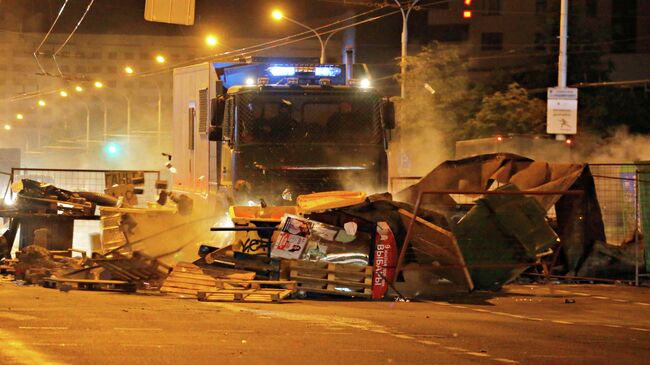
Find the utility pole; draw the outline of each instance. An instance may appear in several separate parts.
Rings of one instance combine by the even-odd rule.
[[[560,30],[559,39],[560,43],[559,48],[558,71],[558,88],[563,89],[567,87],[567,49],[568,27],[568,0],[561,0],[560,21]],[[565,134],[556,134],[556,140],[562,141],[567,139]]]
[[[400,61],[401,69],[401,97],[403,100],[406,96],[406,59],[408,55],[408,22],[411,12],[416,6],[420,0],[412,0],[407,3],[401,3],[400,0],[394,0],[400,10],[402,17],[403,23],[402,23],[401,46],[401,57]]]

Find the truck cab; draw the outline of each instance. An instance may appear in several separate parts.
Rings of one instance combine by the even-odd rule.
[[[346,80],[345,65],[242,63],[228,64],[211,64],[198,68],[199,72],[174,71],[175,113],[175,130],[173,160],[177,173],[174,180],[177,187],[224,191],[238,204],[256,203],[263,199],[270,204],[290,204],[298,195],[331,190],[356,190],[368,192],[386,191],[387,185],[387,143],[389,132],[394,126],[394,109],[391,102],[384,98],[364,80]],[[180,99],[177,112],[177,90]],[[203,88],[200,80],[208,81]],[[196,99],[188,99],[193,93]]]

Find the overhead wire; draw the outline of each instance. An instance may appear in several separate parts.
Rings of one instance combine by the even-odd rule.
[[[59,72],[59,77],[63,77],[63,74],[56,59],[56,57],[59,53],[67,44],[76,32],[90,10],[95,0],[90,0],[90,1],[79,21],[77,23],[74,28],[68,36],[60,47],[53,53],[52,57],[58,72]]]
[[[48,74],[43,67],[38,58],[38,53],[43,45],[47,40],[52,32],[54,28],[62,14],[65,8],[69,1],[70,0],[65,0],[64,4],[61,7],[54,21],[50,27],[48,31],[36,49],[33,54],[36,62],[39,68],[44,75],[48,75]]]

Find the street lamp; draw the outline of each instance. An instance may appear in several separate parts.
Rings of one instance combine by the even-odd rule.
[[[420,0],[412,0],[407,3],[403,3],[398,0],[394,0],[400,10],[402,16],[403,24],[401,38],[401,58],[400,62],[401,70],[401,97],[403,100],[406,96],[406,68],[407,70],[406,60],[408,53],[407,47],[408,45],[408,22],[411,12],[416,6]]]
[[[124,70],[127,75],[130,75],[134,74],[135,71],[134,70],[131,66],[126,66],[124,69]]]
[[[103,88],[104,85],[103,84],[101,81],[95,81],[94,83],[94,87],[99,89]]]
[[[75,91],[79,93],[83,91],[83,89],[80,85],[76,85],[75,87]]]
[[[65,97],[69,96],[68,95],[67,91],[63,90],[62,89],[59,93],[60,96],[65,98]]]
[[[47,106],[46,105],[46,102],[45,101],[41,99],[41,100],[38,101],[38,106],[43,107]]]
[[[24,119],[24,115],[20,113],[17,113],[16,115],[16,119],[18,120],[22,120]]]
[[[208,35],[205,39],[205,43],[206,43],[208,47],[212,48],[216,46],[218,43],[218,39],[216,36],[212,35]]]
[[[321,48],[320,61],[321,64],[325,64],[325,44],[321,36],[315,29],[293,19],[286,16],[279,10],[274,10],[271,15],[276,21],[280,21],[284,19],[290,22],[300,26],[307,29],[315,34],[320,43]]]
[[[4,129],[8,131],[12,129],[11,125],[7,124],[5,124],[4,127]]]
[[[157,63],[162,64],[166,62],[166,61],[165,57],[159,54],[159,55],[156,56],[155,59]]]

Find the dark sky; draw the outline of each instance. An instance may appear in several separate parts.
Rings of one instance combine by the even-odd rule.
[[[316,26],[327,23],[329,19],[342,17],[349,10],[365,10],[365,7],[345,5],[327,0],[196,0],[196,21],[194,26],[180,26],[148,22],[144,20],[145,0],[95,0],[93,7],[78,31],[82,33],[150,34],[167,35],[201,35],[207,32],[213,32],[225,36],[272,36],[285,35],[299,28],[289,24],[277,24],[272,21],[269,15],[272,9],[278,6],[284,9],[290,17],[312,26]],[[64,1],[60,0],[0,0],[0,29],[18,31],[47,31]],[[83,13],[90,0],[70,0],[54,31],[64,33],[70,31]]]

